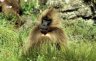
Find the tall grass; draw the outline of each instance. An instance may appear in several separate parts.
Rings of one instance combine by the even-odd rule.
[[[62,47],[61,51],[60,49],[59,51],[55,46],[56,45],[45,44],[44,43],[40,49],[33,49],[29,55],[25,56],[21,56],[22,45],[24,41],[26,41],[28,35],[30,31],[29,27],[28,29],[24,29],[19,31],[15,29],[14,28],[12,24],[11,25],[9,20],[8,22],[5,17],[0,13],[0,61],[96,61],[96,33],[96,25],[94,24],[88,24],[87,22],[80,18],[75,20],[66,20],[62,21],[62,28],[64,29],[65,33],[66,34],[68,38],[68,42],[67,47],[66,49]],[[22,4],[23,14],[25,17],[26,15],[29,16],[31,15],[33,21],[35,18],[35,17],[31,12],[32,7],[36,5],[30,0],[31,1],[27,3],[23,2]]]

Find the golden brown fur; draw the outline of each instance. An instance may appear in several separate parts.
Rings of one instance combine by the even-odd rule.
[[[20,17],[20,15],[21,9],[20,11],[21,7],[20,4],[20,0],[6,0],[2,1],[0,0],[1,5],[2,9],[2,11],[5,15],[5,16],[9,17],[12,16],[16,17],[15,27],[17,28],[21,26],[22,25],[22,21]]]
[[[50,42],[55,44],[59,44],[61,46],[65,46],[66,42],[66,38],[63,31],[60,27],[60,24],[61,20],[59,16],[58,15],[57,11],[53,8],[48,8],[50,9],[47,9],[44,11],[43,12],[38,18],[36,24],[29,35],[29,38],[27,42],[25,43],[24,47],[24,51],[25,55],[28,51],[29,50],[31,49],[29,48],[35,48],[37,46],[41,46],[39,45],[46,42]],[[49,16],[47,17],[52,19],[52,23],[49,27],[51,31],[46,34],[41,33],[39,27],[42,21],[42,17],[47,16],[45,15]]]
[[[9,14],[10,12],[13,12],[13,13],[15,12],[19,14],[20,13],[20,8],[22,8],[20,7],[20,1],[19,0],[5,0],[3,2],[1,2],[1,5],[2,5],[2,10],[5,14]],[[15,11],[13,12],[13,11]]]

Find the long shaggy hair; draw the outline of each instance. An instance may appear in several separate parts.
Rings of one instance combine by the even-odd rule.
[[[65,46],[67,42],[66,43],[66,38],[64,32],[60,27],[60,23],[62,19],[60,17],[58,14],[58,12],[53,8],[49,8],[45,10],[44,10],[40,16],[38,17],[36,21],[37,21],[35,26],[33,28],[30,34],[29,33],[29,38],[27,42],[25,43],[24,48],[25,53],[29,51],[27,50],[31,50],[29,49],[34,48],[38,46],[38,48],[41,44],[49,42],[54,44],[58,44],[61,48],[61,46]],[[46,15],[48,20],[50,18],[51,19],[51,23],[48,27],[48,30],[44,31],[46,32],[41,32],[40,27],[42,24],[43,17],[46,17]]]

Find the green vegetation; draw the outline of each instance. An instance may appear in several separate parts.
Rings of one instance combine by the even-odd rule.
[[[0,14],[0,61],[96,61],[96,25],[94,24],[90,24],[85,21],[82,19],[81,18],[73,20],[66,20],[62,21],[62,27],[64,30],[68,38],[68,44],[66,49],[62,48],[61,50],[56,50],[56,48],[55,48],[53,44],[53,46],[49,44],[50,45],[46,45],[42,46],[40,50],[37,49],[37,50],[34,49],[30,55],[26,56],[21,56],[21,53],[22,45],[24,41],[27,37],[30,31],[30,28],[26,29],[22,29],[19,31],[15,29],[14,28],[12,23],[11,25],[9,20],[8,22],[6,18],[1,12]],[[32,18],[33,23],[36,16],[33,14],[32,13],[32,7],[33,7],[36,5],[31,2],[25,3],[23,1],[22,6],[23,12],[23,16],[28,16],[32,17]]]

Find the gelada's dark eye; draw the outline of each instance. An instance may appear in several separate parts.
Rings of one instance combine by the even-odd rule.
[[[45,16],[41,19],[44,20],[50,21],[51,19],[47,16]]]
[[[48,18],[48,16],[46,16],[42,18],[42,24],[46,24],[44,25],[49,26],[51,24],[52,20],[53,19]]]

